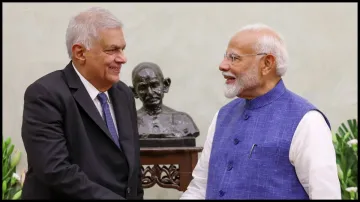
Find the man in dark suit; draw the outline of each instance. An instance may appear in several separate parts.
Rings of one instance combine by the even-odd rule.
[[[143,199],[143,191],[141,180],[139,138],[137,126],[137,117],[134,99],[131,90],[122,82],[118,80],[121,67],[127,60],[124,54],[126,44],[122,30],[122,24],[109,11],[99,8],[92,8],[79,14],[70,20],[66,35],[66,44],[71,61],[64,69],[53,72],[39,79],[30,85],[26,90],[24,98],[24,107],[22,131],[22,136],[28,160],[28,169],[23,188],[22,199]]]

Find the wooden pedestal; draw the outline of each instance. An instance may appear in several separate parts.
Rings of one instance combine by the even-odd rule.
[[[169,147],[147,148],[145,147],[140,149],[141,160],[142,168],[142,182],[143,188],[149,188],[157,184],[163,188],[172,188],[176,189],[180,191],[185,191],[187,187],[192,179],[192,172],[198,160],[198,153],[202,151],[203,147]]]

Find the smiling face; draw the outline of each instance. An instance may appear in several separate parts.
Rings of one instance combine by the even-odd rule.
[[[126,45],[123,33],[121,28],[113,28],[109,29],[100,30],[98,40],[93,40],[92,47],[87,51],[82,45],[76,44],[73,47],[73,52],[77,53],[81,66],[79,70],[82,75],[100,91],[105,91],[109,88],[115,83],[119,81],[119,76],[122,65],[126,63],[127,60],[124,54],[124,50]]]
[[[133,84],[137,95],[143,103],[144,107],[148,108],[152,108],[160,106],[162,104],[162,100],[164,95],[165,89],[163,76],[161,76],[159,72],[156,71],[152,68],[143,68],[143,69],[139,71],[135,76],[134,74]]]
[[[277,61],[276,57],[283,58],[275,55],[284,50],[282,43],[278,34],[269,28],[265,27],[266,28],[246,29],[238,32],[230,39],[224,58],[219,66],[219,69],[222,73],[226,81],[225,82],[224,92],[226,97],[230,98],[237,97],[248,99],[253,99],[266,93],[272,89],[278,82],[281,78],[281,74],[277,74]],[[282,68],[280,72],[285,72]]]
[[[260,82],[259,71],[256,65],[257,64],[252,64],[248,70],[241,73],[237,75],[233,73],[230,71],[225,71],[222,73],[224,77],[226,80],[224,86],[224,93],[227,98],[233,98],[237,96],[241,96],[242,92],[247,89],[250,89],[257,86]]]
[[[255,52],[253,47],[257,40],[256,36],[248,32],[242,32],[235,35],[230,41],[227,48],[225,56],[219,67],[219,69],[223,75],[226,80],[224,86],[224,93],[227,98],[240,97],[246,96],[249,93],[255,88],[259,86],[261,77],[259,67],[260,69],[260,59],[262,55],[258,56],[259,53]]]

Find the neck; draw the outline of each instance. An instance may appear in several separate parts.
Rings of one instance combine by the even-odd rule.
[[[271,80],[265,81],[267,82],[262,82],[260,85],[253,88],[247,89],[243,91],[239,97],[249,100],[251,100],[255,98],[263,95],[267,93],[277,85],[277,84],[281,79],[281,77],[278,77]]]
[[[84,77],[99,91],[102,92],[108,91],[112,86],[112,84],[108,84],[108,85],[101,84],[94,79]]]
[[[148,115],[153,116],[160,114],[162,111],[162,106],[161,104],[159,105],[149,107],[151,106],[149,106],[145,107],[144,105],[144,107],[145,111]]]
[[[74,65],[74,66],[81,75],[90,83],[100,92],[104,92],[108,90],[112,87],[112,84],[103,84],[103,82],[99,81],[98,77],[92,76],[84,69],[87,69],[82,66],[83,65],[78,64],[73,61]]]

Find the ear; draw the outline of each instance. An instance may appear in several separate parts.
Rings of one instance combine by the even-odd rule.
[[[163,82],[164,86],[164,93],[168,93],[171,82],[171,79],[169,78],[165,78]]]
[[[266,55],[263,60],[264,60],[263,62],[263,66],[261,70],[261,74],[264,76],[268,74],[272,71],[275,70],[276,72],[275,67],[276,61],[274,56],[272,55]]]
[[[74,44],[72,47],[72,51],[74,59],[79,60],[77,61],[81,61],[81,63],[84,63],[86,59],[85,56],[86,48],[80,44]]]
[[[137,92],[136,94],[136,89],[135,91],[134,87],[130,86],[129,87],[131,90],[135,99],[138,98],[139,98]]]

